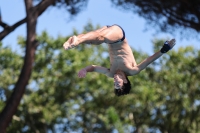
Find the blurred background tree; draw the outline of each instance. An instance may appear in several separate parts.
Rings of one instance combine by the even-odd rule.
[[[83,79],[77,78],[77,72],[82,68],[88,65],[95,64],[109,67],[109,58],[107,52],[107,45],[103,44],[98,46],[88,45],[81,45],[74,49],[66,51],[59,47],[60,43],[69,38],[60,36],[54,39],[45,32],[37,37],[39,44],[36,55],[33,72],[23,98],[17,112],[13,117],[12,122],[8,128],[7,132],[70,132],[105,132],[109,133],[115,131],[122,132],[147,133],[159,131],[164,132],[178,132],[195,133],[199,131],[199,111],[200,107],[199,100],[199,84],[198,80],[200,75],[199,66],[200,51],[196,50],[192,47],[181,48],[177,51],[171,51],[152,64],[138,75],[130,77],[132,85],[132,89],[129,95],[118,97],[114,95],[113,84],[113,80],[103,75],[96,73],[88,73],[87,77]],[[5,91],[5,95],[4,100],[0,102],[2,108],[12,92],[9,88],[14,85],[20,72],[19,69],[23,63],[23,57],[13,52],[8,48],[2,48],[0,49],[4,51],[0,54],[2,64],[0,66],[2,68],[1,77],[1,89]],[[132,50],[136,58],[138,63],[145,59],[148,55],[140,51]],[[154,40],[153,42],[155,51],[159,50],[165,40]],[[100,26],[93,27],[89,22],[84,28],[83,32],[96,29]],[[19,37],[18,43],[20,44],[23,51],[25,42],[25,37]],[[72,34],[78,34],[76,30]],[[5,57],[8,61],[4,61]],[[12,58],[12,61],[8,60]]]
[[[172,34],[176,31],[180,32],[184,38],[189,37],[197,37],[199,40],[200,24],[200,1],[198,0],[192,0],[194,1],[186,0],[181,0],[177,1],[171,0],[156,0],[158,1],[152,0],[111,0],[114,6],[124,11],[132,12],[135,14],[137,14],[145,19],[147,23],[147,27],[149,28],[150,27],[155,29],[155,28],[160,32],[171,32]]]
[[[199,77],[199,52],[191,47],[181,48],[176,52],[172,52],[168,55],[163,56],[160,60],[154,63],[138,75],[130,78],[132,83],[133,88],[129,96],[114,98],[113,89],[109,89],[113,86],[112,82],[102,75],[91,74],[84,80],[77,79],[76,74],[81,65],[85,65],[93,63],[105,66],[109,66],[106,47],[81,46],[74,51],[64,52],[57,48],[69,37],[59,37],[56,39],[49,37],[48,33],[44,33],[36,38],[36,33],[37,19],[47,8],[52,6],[65,8],[73,17],[87,6],[88,1],[60,0],[25,0],[26,13],[26,17],[11,25],[3,21],[0,14],[0,25],[4,28],[0,33],[0,41],[18,27],[26,22],[27,34],[26,38],[19,38],[19,42],[24,52],[20,55],[14,52],[9,48],[0,46],[1,49],[0,56],[1,81],[0,86],[2,99],[0,103],[1,114],[0,115],[0,132],[5,132],[9,124],[8,132],[44,132],[51,131],[53,132],[62,131],[102,132],[110,132],[117,130],[120,132],[126,131],[135,132],[154,132],[159,130],[163,132],[199,132],[199,84],[197,80]],[[149,22],[156,23],[161,31],[172,30],[179,27],[182,33],[186,33],[184,28],[190,28],[199,32],[199,1],[179,1],[175,2],[171,1],[140,1],[125,1],[123,2],[113,1],[114,4],[119,5],[144,17]],[[140,51],[133,50],[138,63],[148,56]],[[162,45],[164,40],[155,40],[155,51]],[[84,31],[89,31],[94,28],[89,24]],[[89,61],[86,57],[90,57]],[[80,56],[81,52],[84,55]],[[24,93],[23,99],[21,99]]]
[[[0,15],[0,24],[3,28],[3,29],[0,34],[0,40],[1,40],[21,25],[25,23],[26,23],[27,32],[26,39],[25,51],[24,62],[21,68],[20,69],[21,71],[17,81],[16,82],[14,86],[13,91],[6,103],[7,103],[3,109],[0,114],[0,132],[2,133],[6,132],[6,127],[8,126],[12,119],[12,117],[15,113],[22,97],[28,84],[32,71],[32,67],[34,63],[35,52],[39,43],[37,39],[36,38],[36,32],[37,20],[40,15],[49,7],[51,6],[55,6],[59,8],[64,7],[71,16],[74,16],[82,10],[87,4],[87,0],[82,1],[82,0],[78,1],[74,0],[24,0],[26,15],[26,17],[20,20],[12,25],[8,25],[7,23],[3,21],[1,14]]]

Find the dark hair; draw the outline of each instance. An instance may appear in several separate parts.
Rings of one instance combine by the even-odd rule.
[[[118,96],[129,94],[131,87],[130,81],[129,80],[127,76],[126,75],[127,83],[123,83],[123,84],[122,88],[118,89],[114,89],[115,94]]]

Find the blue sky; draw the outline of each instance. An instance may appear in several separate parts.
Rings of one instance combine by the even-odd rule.
[[[56,8],[48,8],[39,18],[37,26],[37,33],[40,34],[44,30],[48,31],[51,36],[55,37],[58,35],[66,36],[72,33],[72,29],[75,28],[80,32],[82,31],[84,25],[86,25],[89,21],[96,25],[98,24],[102,26],[107,25],[117,24],[121,26],[125,30],[126,36],[131,47],[132,47],[138,50],[141,50],[147,53],[152,53],[152,40],[155,38],[172,38],[173,36],[169,34],[161,33],[157,33],[153,28],[150,28],[146,31],[145,29],[147,24],[146,24],[144,19],[130,12],[124,12],[119,10],[112,6],[111,2],[107,0],[89,0],[87,8],[80,13],[72,20],[68,20],[69,15],[64,9],[60,10]],[[2,20],[7,23],[11,25],[25,17],[25,8],[23,0],[0,0],[0,4],[2,15]],[[12,33],[3,40],[2,41],[4,45],[10,46],[17,51],[17,47],[15,47],[17,42],[17,35],[26,35],[26,25],[24,24],[18,28]],[[177,34],[175,37],[177,41],[175,48],[175,50],[181,46],[192,45],[200,50],[200,45],[198,45],[198,40],[193,39],[187,40],[181,40],[179,35]],[[2,29],[0,27],[0,32]],[[62,44],[61,45],[62,48]]]

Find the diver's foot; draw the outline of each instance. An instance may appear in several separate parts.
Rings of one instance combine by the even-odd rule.
[[[71,37],[67,40],[69,41],[66,41],[63,45],[64,49],[66,50],[71,49],[77,46],[78,45],[77,41],[77,37],[75,36]]]

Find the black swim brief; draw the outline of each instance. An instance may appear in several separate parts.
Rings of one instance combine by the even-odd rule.
[[[110,44],[119,43],[117,42],[122,42],[125,38],[125,33],[122,27],[116,24],[115,24],[111,26],[113,26],[115,25],[121,28],[121,29],[123,33],[123,37],[119,40],[115,42],[111,43],[108,44]],[[112,27],[108,25],[107,24],[108,29],[110,27]]]

